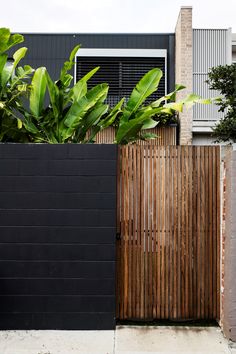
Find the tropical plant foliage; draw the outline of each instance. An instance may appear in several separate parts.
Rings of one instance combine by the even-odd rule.
[[[236,142],[236,63],[231,65],[219,66],[211,69],[209,73],[209,78],[207,81],[211,89],[219,91],[222,97],[216,99],[216,103],[219,107],[219,111],[224,112],[224,116],[219,122],[213,129],[213,135],[216,139],[216,142]]]
[[[108,91],[108,85],[104,84],[98,85],[89,90],[87,88],[87,80],[94,75],[98,68],[92,70],[80,80],[71,89],[70,87],[73,77],[68,72],[74,65],[73,58],[79,47],[78,45],[72,52],[69,59],[64,65],[61,71],[59,79],[54,83],[46,69],[42,67],[37,69],[34,74],[31,85],[30,98],[30,111],[26,113],[23,125],[30,135],[32,140],[36,142],[58,143],[75,142],[85,142],[86,132],[95,122],[97,123],[108,110],[108,105],[104,104]],[[48,90],[50,101],[49,105],[45,107],[45,98],[46,90]]]
[[[97,133],[102,130],[112,125],[116,127],[116,134],[114,143],[121,144],[131,143],[138,139],[149,139],[157,136],[148,132],[148,129],[153,128],[176,113],[182,111],[184,105],[189,106],[202,100],[196,95],[190,95],[180,102],[175,102],[175,96],[178,91],[185,88],[181,85],[177,85],[175,91],[149,104],[145,104],[147,98],[157,91],[162,75],[162,70],[155,68],[144,75],[133,90],[126,103],[123,97],[115,107],[110,108],[106,102],[109,88],[108,84],[104,83],[88,88],[88,80],[98,71],[99,67],[94,68],[83,77],[74,85],[72,85],[73,76],[69,73],[74,65],[74,58],[80,46],[76,46],[72,51],[68,60],[63,65],[58,80],[54,82],[44,66],[36,69],[30,82],[28,80],[33,71],[31,67],[27,65],[22,68],[17,66],[20,60],[25,56],[27,49],[23,47],[17,50],[13,56],[13,62],[11,66],[7,65],[7,56],[6,51],[14,45],[23,41],[23,37],[19,35],[11,35],[9,30],[0,28],[0,116],[1,120],[0,135],[0,141],[30,142],[41,143],[93,143]]]
[[[159,124],[165,122],[167,116],[172,117],[177,113],[182,112],[184,106],[190,107],[195,103],[203,103],[208,104],[211,100],[203,100],[197,95],[191,94],[181,101],[175,102],[176,94],[179,91],[185,89],[185,87],[181,85],[176,85],[175,90],[172,92],[145,106],[145,100],[158,89],[159,83],[163,74],[161,70],[157,68],[155,68],[145,74],[133,90],[129,99],[121,113],[119,119],[115,142],[119,144],[126,144],[137,140],[138,139],[148,139],[158,137],[154,134],[150,134],[148,130],[155,127]]]
[[[29,97],[29,110],[25,109],[24,116],[22,120],[22,127],[27,133],[27,137],[31,142],[54,143],[81,143],[92,142],[96,134],[101,130],[113,123],[119,111],[123,101],[111,110],[109,112],[109,107],[105,102],[108,92],[108,86],[106,83],[97,85],[88,90],[87,82],[97,71],[99,67],[93,69],[82,78],[71,88],[72,76],[68,73],[72,68],[74,64],[74,57],[80,46],[76,46],[71,53],[68,61],[65,62],[58,80],[54,82],[44,66],[36,69],[32,79]],[[46,94],[47,90],[49,95],[49,105],[46,105]],[[92,131],[88,139],[88,131]]]
[[[25,113],[21,103],[22,97],[26,95],[29,88],[27,81],[33,71],[33,70],[28,64],[23,67],[18,67],[19,62],[25,55],[27,51],[27,48],[23,47],[19,49],[13,54],[13,58],[9,62],[7,51],[14,46],[24,41],[23,36],[16,34],[12,35],[8,29],[4,28],[0,28],[0,141],[20,141],[24,140],[23,134],[19,130],[22,126],[22,120],[19,118]]]

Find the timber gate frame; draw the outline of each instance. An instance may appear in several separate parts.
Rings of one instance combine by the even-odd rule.
[[[143,146],[131,145],[120,147],[118,159],[118,205],[117,270],[117,318],[122,320],[126,319],[143,320],[168,319],[179,320],[202,319],[219,319],[220,305],[220,146]]]

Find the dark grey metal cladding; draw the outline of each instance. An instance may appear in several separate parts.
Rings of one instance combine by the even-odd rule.
[[[113,329],[115,325],[115,246],[116,224],[116,169],[117,147],[113,145],[64,145],[0,144],[1,179],[0,199],[0,329]]]
[[[167,90],[169,91],[174,89],[175,81],[175,34],[109,34],[36,34],[24,33],[25,42],[19,45],[19,47],[23,45],[29,49],[26,58],[21,62],[24,64],[29,64],[36,68],[40,66],[46,66],[53,79],[57,79],[64,61],[68,58],[70,52],[76,44],[81,44],[83,48],[125,48],[156,49],[167,49]],[[11,54],[14,53],[12,49]]]

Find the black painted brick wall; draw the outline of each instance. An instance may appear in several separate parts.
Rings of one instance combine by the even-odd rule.
[[[116,145],[72,145],[0,144],[0,329],[112,329],[115,325],[115,245],[116,223]]]

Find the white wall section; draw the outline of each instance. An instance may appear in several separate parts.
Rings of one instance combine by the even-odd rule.
[[[209,86],[206,82],[210,68],[222,65],[231,64],[232,60],[231,37],[231,29],[193,29],[193,92],[198,94],[204,98],[210,98],[219,96],[219,92],[209,89]],[[204,105],[196,104],[193,109],[193,132],[198,132],[205,131],[212,132],[211,128],[219,119],[223,117],[223,113],[219,113],[217,105]]]

